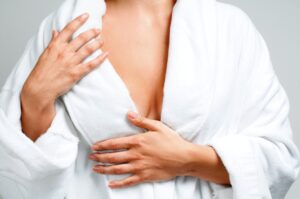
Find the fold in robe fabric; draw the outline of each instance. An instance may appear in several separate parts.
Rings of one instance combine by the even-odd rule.
[[[126,86],[108,59],[98,68],[79,81],[71,90],[56,102],[57,113],[49,129],[34,143],[23,134],[20,122],[21,113],[19,96],[21,88],[40,55],[47,46],[51,38],[51,29],[62,30],[67,23],[84,12],[88,12],[90,17],[86,24],[79,29],[73,37],[91,28],[101,28],[102,24],[101,20],[106,10],[105,0],[65,0],[58,9],[45,18],[36,34],[30,39],[22,56],[10,75],[0,93],[0,194],[4,199],[35,198],[53,199],[66,198],[76,199],[91,198],[119,199],[125,196],[132,199],[168,198],[177,199],[208,199],[215,198],[224,199],[283,198],[299,173],[299,152],[294,143],[288,115],[290,109],[288,98],[274,71],[266,43],[249,18],[244,12],[234,6],[209,0],[177,0],[174,7],[170,31],[170,40],[169,53],[164,91],[161,120],[190,142],[209,145],[215,148],[230,175],[231,188],[188,176],[180,176],[168,181],[145,183],[122,189],[111,189],[106,185],[110,180],[123,178],[129,175],[102,175],[93,173],[91,169],[94,163],[87,158],[92,143],[110,138],[126,136],[144,132],[144,130],[134,126],[127,121],[125,115],[128,110],[138,111]],[[89,61],[99,55],[100,49],[85,60]]]

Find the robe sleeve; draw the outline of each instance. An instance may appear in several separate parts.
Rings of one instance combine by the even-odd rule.
[[[28,76],[35,65],[40,55],[47,46],[51,38],[51,30],[57,27],[59,23],[63,24],[66,23],[56,17],[63,8],[52,13],[44,19],[35,35],[30,39],[22,56],[14,68],[0,92],[0,198],[7,199],[16,199],[55,198],[59,199],[65,197],[69,179],[72,175],[75,160],[77,156],[78,144],[78,139],[75,132],[76,132],[68,115],[61,99],[56,100],[56,113],[55,117],[47,131],[45,132],[34,142],[25,135],[22,131],[20,119],[21,117],[20,92],[23,85]],[[65,15],[64,19],[69,20]],[[66,4],[61,5],[66,7]]]
[[[207,144],[214,148],[224,164],[229,174],[234,199],[240,199],[267,198],[280,199],[284,198],[288,190],[297,177],[299,170],[299,152],[294,142],[289,118],[288,116],[290,107],[288,98],[284,89],[278,79],[271,62],[268,48],[265,41],[248,16],[244,14],[238,17],[245,19],[242,24],[245,28],[242,38],[242,51],[240,57],[240,70],[245,72],[243,81],[246,81],[246,85],[245,90],[238,92],[244,92],[243,104],[239,119],[237,132],[229,132],[223,136],[216,136]]]

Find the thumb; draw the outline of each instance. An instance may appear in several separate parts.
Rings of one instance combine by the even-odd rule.
[[[133,124],[138,127],[148,129],[146,130],[153,131],[157,131],[161,129],[161,125],[162,125],[160,121],[155,120],[144,117],[141,115],[135,112],[131,111],[130,110],[127,114],[128,118],[131,122]]]

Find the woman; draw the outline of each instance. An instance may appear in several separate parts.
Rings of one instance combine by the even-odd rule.
[[[125,0],[66,0],[59,9],[47,17],[41,25],[37,34],[30,40],[22,57],[1,91],[0,134],[0,192],[3,198],[105,198],[109,199],[124,198],[189,198],[194,199],[225,198],[283,198],[299,172],[299,153],[293,141],[288,116],[289,106],[286,94],[273,69],[265,42],[248,17],[237,8],[210,0],[158,0]]]

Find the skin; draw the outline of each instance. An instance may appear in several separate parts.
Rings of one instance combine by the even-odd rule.
[[[130,94],[138,109],[138,113],[128,112],[127,117],[132,124],[147,130],[147,132],[127,137],[116,138],[97,142],[92,147],[92,152],[87,158],[98,163],[104,162],[114,164],[110,166],[97,164],[93,167],[93,171],[100,174],[132,174],[129,178],[108,183],[111,188],[118,188],[136,185],[140,183],[169,180],[179,176],[191,176],[221,184],[230,186],[229,175],[220,158],[214,149],[209,146],[194,144],[185,140],[176,132],[160,121],[163,93],[163,88],[167,63],[170,27],[172,12],[175,0],[116,0],[106,0],[107,12],[103,18],[103,26],[101,32],[102,41],[105,41],[105,46],[96,40],[92,49],[85,45],[89,40],[100,35],[94,31],[85,32],[81,38],[70,42],[68,40],[78,27],[84,23],[83,19],[73,22],[60,33],[54,32],[52,41],[40,59],[24,85],[21,95],[22,109],[22,124],[24,133],[34,141],[50,126],[55,114],[55,102],[58,97],[65,93],[78,81],[85,75],[100,65],[108,54],[103,54],[97,59],[86,65],[82,64],[80,60],[74,61],[74,56],[80,52],[79,47],[86,57],[94,50],[100,48],[105,52],[110,52],[109,59],[129,90]],[[123,151],[107,153],[103,153],[102,150],[114,150],[123,148]]]
[[[163,88],[165,76],[167,61],[169,41],[169,31],[172,9],[174,1],[150,1],[144,0],[140,1],[134,0],[125,1],[113,0],[106,0],[107,11],[103,19],[102,33],[101,36],[105,41],[104,50],[109,50],[110,54],[109,59],[112,64],[124,81],[130,92],[132,98],[141,114],[150,118],[160,120],[161,107],[163,94]]]

